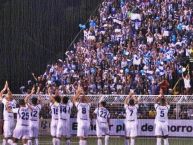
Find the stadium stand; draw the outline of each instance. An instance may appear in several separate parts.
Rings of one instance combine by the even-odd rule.
[[[159,87],[165,89],[165,94],[191,94],[193,85],[192,76],[192,70],[187,66],[193,45],[193,27],[192,29],[193,18],[192,1],[184,1],[152,0],[148,1],[118,0],[105,0],[98,10],[98,15],[90,18],[89,25],[83,31],[83,38],[77,41],[70,50],[66,52],[66,57],[64,61],[60,59],[54,64],[48,65],[44,74],[37,77],[33,74],[36,79],[36,84],[41,87],[42,93],[46,93],[46,88],[51,85],[54,89],[59,88],[59,91],[63,94],[74,94],[75,89],[79,81],[83,82],[88,94],[128,94],[129,90],[134,90],[136,94],[145,94],[154,95],[158,94]],[[29,85],[25,88],[30,88],[34,81],[28,83]],[[186,80],[181,77],[183,73]]]

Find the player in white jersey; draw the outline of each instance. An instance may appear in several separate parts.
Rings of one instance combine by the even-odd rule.
[[[138,105],[138,101],[136,97],[137,96],[133,96],[135,95],[131,93],[125,100],[124,105],[125,111],[126,111],[125,128],[125,145],[134,145],[135,143],[135,139],[137,135],[137,123],[138,125],[137,116],[137,111],[139,107]]]
[[[29,136],[29,124],[30,114],[30,110],[29,106],[27,106],[24,99],[20,99],[19,102],[20,107],[15,109],[13,109],[11,110],[15,113],[17,113],[17,121],[16,126],[13,133],[14,142],[13,145],[17,145],[18,141],[21,140],[22,140],[23,144],[26,145],[27,145],[27,143]]]
[[[38,145],[39,143],[38,139],[39,131],[39,117],[40,119],[39,115],[41,110],[41,100],[40,95],[38,98],[34,97],[31,98],[31,103],[29,103],[29,100],[31,95],[25,98],[27,103],[31,110],[30,109],[31,113],[30,111],[29,129],[29,136],[28,145],[32,145],[34,141],[34,145]],[[35,91],[34,89],[32,93]],[[38,91],[37,92],[38,94]]]
[[[161,140],[163,136],[164,141],[164,145],[169,145],[168,138],[168,112],[170,108],[170,106],[167,101],[165,97],[162,95],[160,95],[157,99],[156,97],[155,108],[156,112],[155,125],[155,134],[157,138],[157,145],[161,145],[162,140]]]
[[[0,102],[2,102],[4,106],[3,115],[4,124],[3,127],[4,132],[3,137],[4,135],[3,144],[4,145],[6,145],[8,142],[8,144],[12,144],[13,143],[12,139],[13,131],[15,126],[14,119],[14,113],[12,112],[10,112],[10,110],[16,108],[16,102],[13,98],[12,94],[8,86],[7,80],[3,89],[0,93]],[[5,98],[3,94],[6,90],[7,91],[7,95],[6,93]]]
[[[66,145],[70,145],[70,139],[71,135],[70,128],[70,120],[71,108],[73,107],[73,103],[70,101],[68,97],[63,97],[62,100],[63,101],[59,104],[58,119],[57,133],[58,145],[60,145],[60,141],[62,137],[65,137],[66,141]]]
[[[99,101],[99,106],[95,109],[94,114],[98,115],[97,116],[96,121],[96,132],[98,139],[98,145],[102,145],[102,137],[105,136],[105,145],[108,145],[109,143],[109,131],[110,119],[110,115],[109,111],[104,107],[106,107],[106,103],[105,101],[101,101],[100,103]]]
[[[87,145],[87,139],[90,127],[90,104],[87,96],[84,95],[84,91],[83,91],[82,87],[79,86],[77,90],[76,94],[73,98],[73,101],[76,107],[78,112],[77,113],[77,124],[78,122],[77,136],[80,138],[79,145]]]
[[[59,140],[57,138],[57,130],[58,122],[58,118],[59,104],[61,100],[61,97],[58,95],[57,94],[53,96],[51,95],[51,91],[49,87],[48,91],[50,98],[51,115],[51,124],[50,128],[52,139],[53,145],[57,145]]]

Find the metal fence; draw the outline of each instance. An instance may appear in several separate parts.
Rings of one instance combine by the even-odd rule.
[[[193,95],[167,95],[166,97],[169,102],[171,106],[171,108],[169,112],[169,118],[172,119],[193,119]],[[104,100],[107,101],[107,107],[110,111],[111,115],[111,118],[115,118],[115,119],[119,118],[121,119],[125,117],[124,107],[123,106],[124,101],[127,96],[128,95],[104,95],[100,94],[102,95],[86,95],[88,96],[90,100],[92,105],[91,109],[91,113],[93,112],[100,98],[103,97]],[[156,114],[155,111],[154,106],[155,98],[158,96],[146,95],[138,95],[139,104],[138,117],[140,119],[150,119],[154,118]],[[40,115],[42,119],[47,119],[51,118],[49,103],[49,96],[47,95],[41,95],[41,97],[43,104],[42,110]],[[19,94],[14,94],[14,99],[18,102],[19,99],[23,98],[27,95]],[[76,117],[76,111],[75,107],[73,107],[71,117]],[[63,96],[67,96],[70,98],[74,95],[61,95]],[[1,106],[0,117],[2,113],[2,108]],[[34,97],[37,96],[38,95],[34,95]]]

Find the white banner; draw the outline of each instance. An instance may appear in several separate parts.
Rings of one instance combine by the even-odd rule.
[[[193,137],[193,120],[170,120],[169,123],[169,136],[182,137]],[[154,136],[154,127],[155,129],[154,120],[152,119],[139,119],[138,122],[138,136]],[[110,135],[116,136],[120,136],[124,135],[125,126],[124,125],[124,119],[111,119],[110,124],[111,122],[110,129]],[[40,134],[44,135],[46,134],[50,134],[50,120],[41,120],[40,125]],[[77,129],[77,124],[76,119],[71,119],[71,133],[72,135],[76,135]],[[95,121],[93,121],[90,131],[90,135],[96,135],[96,128]]]

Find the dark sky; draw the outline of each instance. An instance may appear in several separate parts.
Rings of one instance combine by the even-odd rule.
[[[0,0],[0,88],[2,88],[5,80],[9,80],[11,85],[11,89],[17,94],[20,86],[26,83],[28,79],[31,79],[31,72],[35,72],[37,74],[43,73],[47,64],[55,60],[58,56],[62,57],[70,43],[78,32],[79,31],[78,24],[86,22],[92,12],[97,6],[100,1],[98,0]]]

